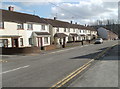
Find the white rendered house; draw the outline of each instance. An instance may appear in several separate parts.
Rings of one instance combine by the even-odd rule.
[[[29,14],[16,12],[15,11],[11,11],[11,9],[7,10],[0,10],[2,13],[2,20],[0,22],[0,47],[32,47],[34,46],[39,47],[46,46],[50,45],[50,39],[49,28],[49,24],[47,24],[44,20],[37,16]]]

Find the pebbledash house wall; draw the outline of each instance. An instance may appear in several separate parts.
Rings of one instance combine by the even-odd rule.
[[[42,30],[41,28],[41,24],[39,23],[35,24],[34,22],[33,25],[33,29],[32,30],[28,30],[27,25],[29,23],[23,23],[24,25],[24,29],[17,29],[17,24],[19,23],[11,22],[6,22],[5,20],[4,25],[4,29],[0,29],[0,34],[1,32],[2,36],[6,35],[5,36],[9,35],[7,36],[11,35],[10,36],[14,35],[21,36],[18,38],[19,46],[20,47],[27,47],[38,46],[36,44],[38,43],[33,43],[33,45],[30,45],[29,42],[29,38],[33,38],[32,35],[32,34],[34,31],[37,32],[49,32],[49,28],[48,25],[42,24],[45,25],[45,30]],[[1,37],[0,39],[8,39],[8,47],[12,47],[12,45],[11,38],[6,37],[8,38]],[[44,37],[43,40],[43,46],[51,45],[50,44],[50,37],[48,37],[48,42],[49,40],[48,44],[45,44],[44,41]],[[23,46],[20,45],[20,38],[23,38]]]
[[[50,34],[51,32],[51,42],[54,42],[55,41],[54,36],[56,33],[63,33],[69,36],[70,34],[71,33],[78,34],[77,38],[75,39],[76,41],[79,40],[79,41],[84,40],[89,40],[90,39],[91,41],[92,37],[91,35],[88,39],[87,35],[89,34],[94,35],[96,35],[97,38],[97,31],[94,31],[85,29],[73,28],[67,28],[66,27],[66,32],[64,32],[64,30],[65,28],[61,27],[51,27]],[[66,38],[66,44],[69,40],[70,41],[67,36]],[[85,35],[85,39],[81,36],[79,35]],[[57,32],[57,28],[59,28],[59,32]],[[58,41],[60,40],[57,40],[57,43],[60,43]],[[69,31],[70,29],[70,33]],[[75,31],[74,32],[74,30],[75,30]]]
[[[49,25],[45,24],[40,23],[42,24],[37,24],[37,23],[33,25],[33,32],[46,32],[50,33],[49,30]],[[40,37],[42,37],[42,40],[43,44],[42,42],[43,45],[41,46],[46,46],[50,45],[50,36],[45,36],[41,35]],[[33,46],[38,46],[38,43],[37,38],[35,39],[33,39],[33,44],[34,42]],[[46,43],[48,44],[44,43],[44,37],[48,37],[48,43]],[[45,25],[45,30],[43,30],[41,26],[44,25]]]
[[[54,39],[54,35],[57,33],[63,33],[67,35],[68,35],[66,38],[66,44],[69,40],[68,37],[70,34],[71,33],[73,33],[77,34],[77,29],[76,28],[68,28],[58,27],[53,27],[51,32],[52,34],[51,38],[54,43],[54,41],[58,41],[56,42],[59,43],[59,38],[56,40]],[[59,31],[57,31],[57,28],[59,28]],[[66,29],[66,32],[63,30]],[[70,31],[69,33],[69,29],[70,29]],[[75,33],[74,30],[74,29],[75,29]],[[62,40],[63,42],[63,39]],[[77,40],[77,39],[76,38],[76,40]]]
[[[51,33],[52,31],[52,36],[54,37],[51,38],[54,44],[54,41],[56,44],[56,41],[58,45],[59,44],[59,40],[60,38],[55,39],[54,36],[56,33],[63,33],[67,35],[69,34],[64,32],[64,28],[62,27],[53,27]],[[66,36],[66,38],[66,43],[68,40]],[[59,28],[59,31],[56,30]],[[63,42],[63,39],[62,40]]]

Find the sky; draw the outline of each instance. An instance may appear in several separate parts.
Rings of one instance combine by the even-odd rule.
[[[52,19],[56,16],[58,20],[62,20],[70,22],[71,21],[76,22],[80,24],[89,24],[95,22],[97,20],[118,19],[118,1],[120,0],[3,0],[1,5],[0,6],[1,9],[5,9],[8,10],[8,6],[13,6],[15,9],[15,11],[25,13],[36,15],[41,16],[39,17],[50,18]]]

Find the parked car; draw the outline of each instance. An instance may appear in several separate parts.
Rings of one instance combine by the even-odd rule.
[[[103,43],[103,39],[102,38],[98,38],[95,40],[95,44],[99,44]]]

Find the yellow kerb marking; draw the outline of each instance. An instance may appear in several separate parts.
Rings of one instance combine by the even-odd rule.
[[[48,89],[51,89],[55,87],[57,87],[54,89],[56,89],[62,86],[76,76],[84,70],[91,65],[91,62],[95,60],[95,59],[100,57],[101,56],[107,51],[112,47],[110,47],[108,48],[99,54],[93,59],[92,59],[87,63],[82,66],[73,72],[68,75],[68,76],[64,78],[60,81],[55,84],[50,88]],[[114,46],[118,44],[113,44],[115,45],[111,45]]]

